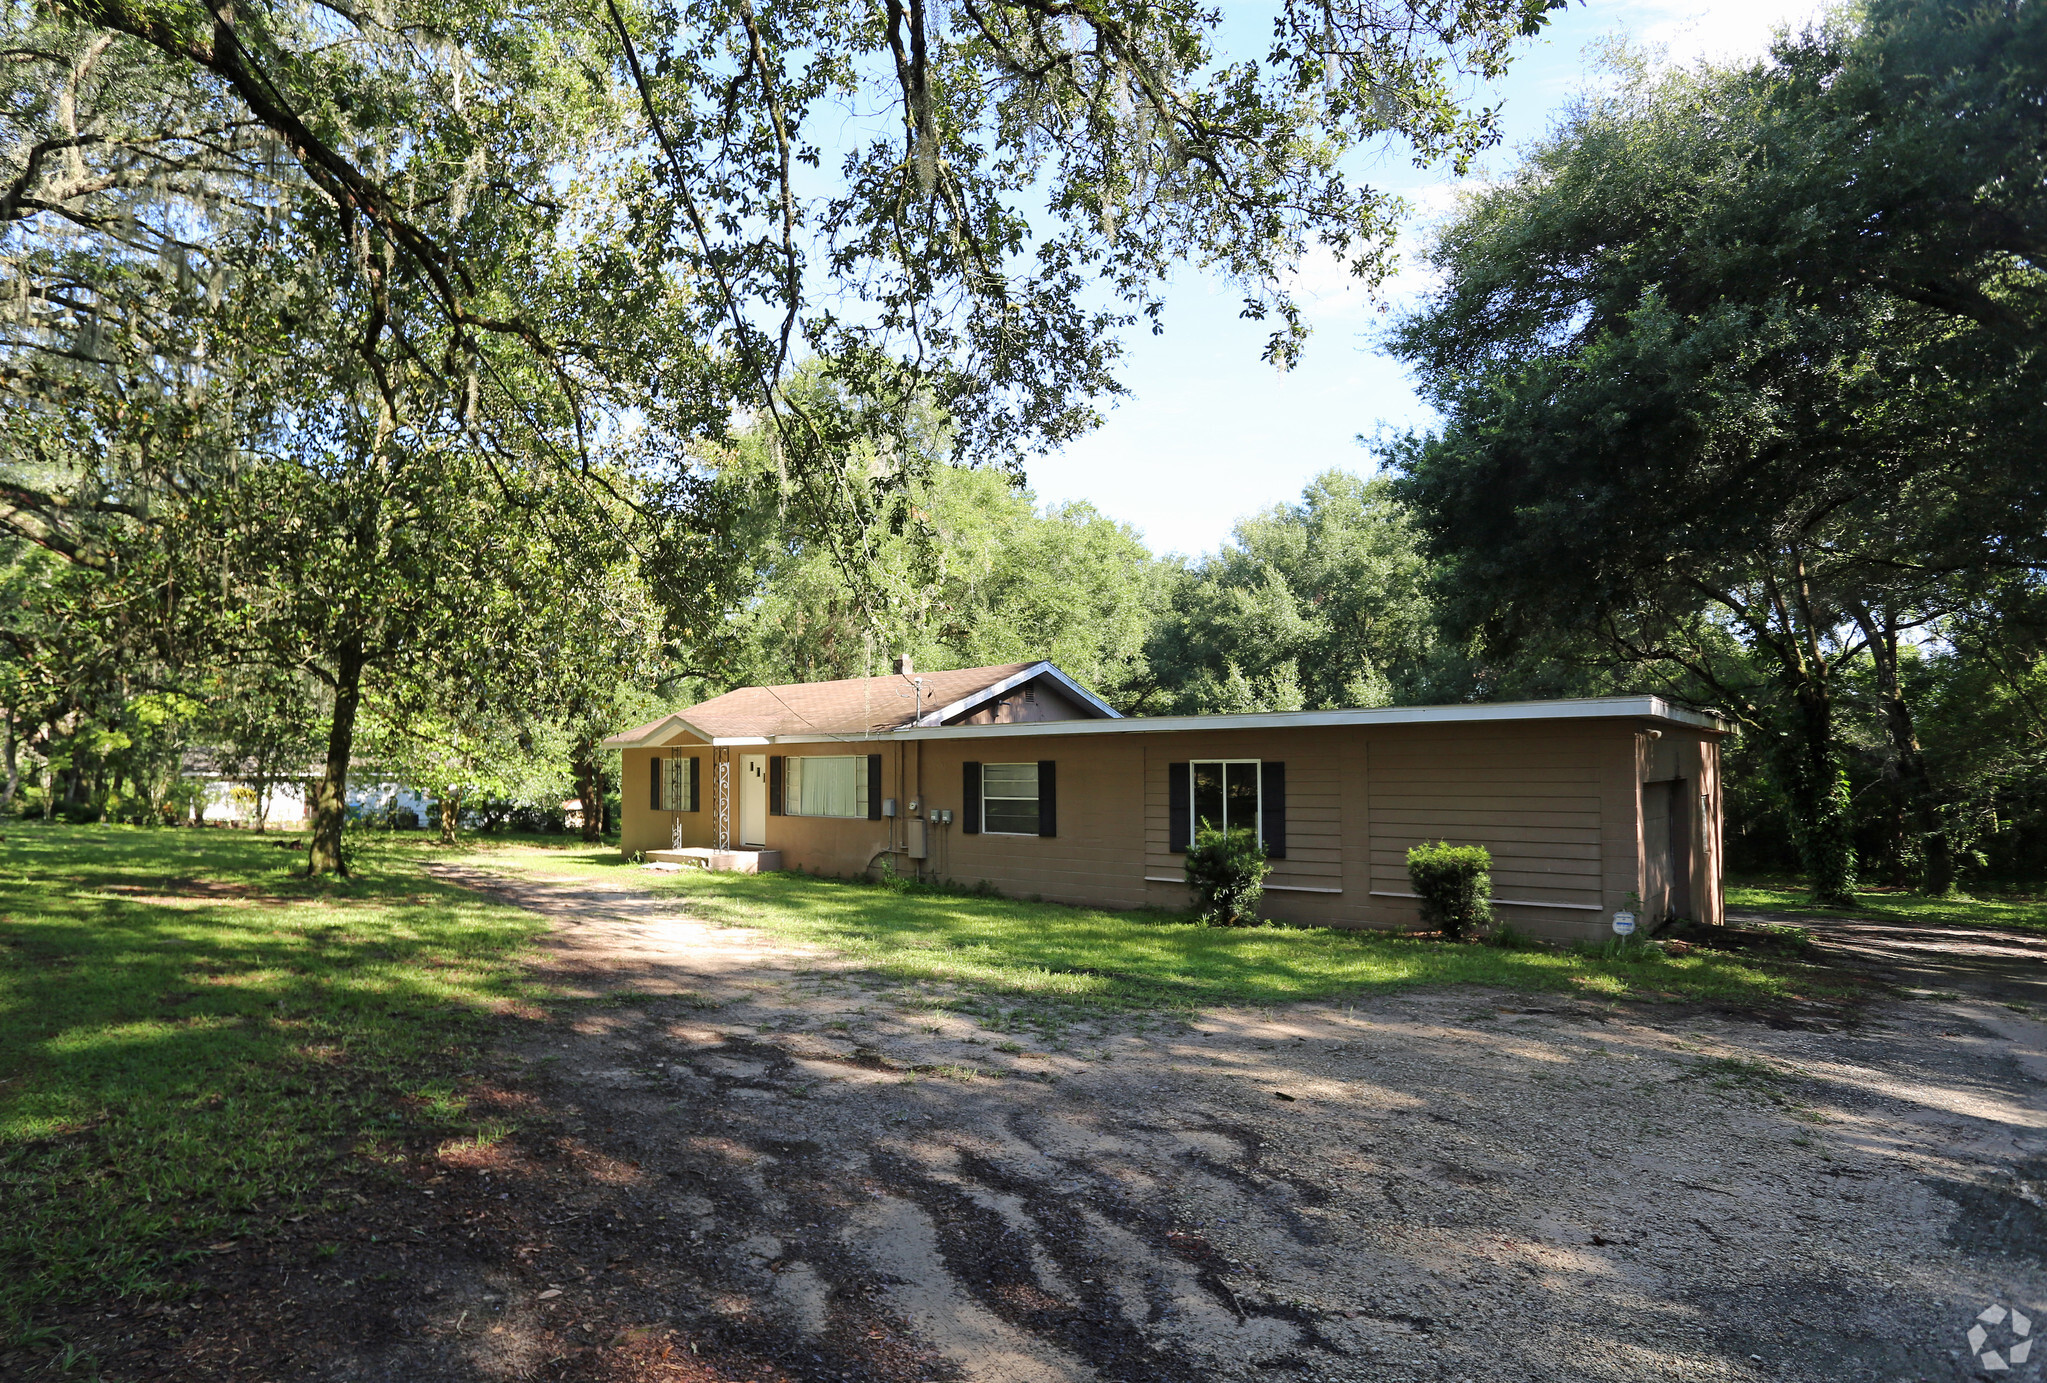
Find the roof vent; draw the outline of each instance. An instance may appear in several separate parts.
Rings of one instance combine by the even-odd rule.
[[[894,662],[894,670],[897,675],[906,676],[911,676],[914,672],[912,656],[906,653],[896,655]]]

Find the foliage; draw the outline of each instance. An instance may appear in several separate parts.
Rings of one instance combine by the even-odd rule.
[[[894,653],[910,653],[921,668],[940,668],[1049,658],[1113,700],[1142,676],[1144,642],[1157,601],[1161,571],[1133,531],[1081,503],[1042,510],[1004,474],[926,459],[885,498],[880,479],[859,481],[878,520],[862,540],[868,586],[890,593],[879,617],[866,619],[827,542],[781,494],[781,484],[761,459],[763,440],[756,433],[727,465],[719,483],[753,494],[756,593],[732,628],[727,678],[735,684],[815,680],[876,674]],[[868,469],[880,473],[890,466],[877,458]]]
[[[1330,470],[1311,481],[1297,504],[1281,505],[1237,523],[1231,545],[1178,572],[1169,599],[1146,644],[1152,695],[1143,708],[1188,713],[1383,705],[1417,698],[1428,688],[1434,630],[1425,566],[1407,519],[1388,483]]]
[[[1490,881],[1491,853],[1483,846],[1454,846],[1442,841],[1415,845],[1406,852],[1406,866],[1411,884],[1418,898],[1422,924],[1460,941],[1491,924]]]
[[[1197,914],[1215,926],[1242,926],[1255,924],[1264,881],[1271,871],[1262,844],[1253,831],[1246,829],[1223,831],[1203,824],[1184,855],[1184,873],[1197,901]]]
[[[1737,718],[1762,750],[1817,896],[1840,901],[1854,884],[1853,810],[1835,722],[1844,681],[1865,661],[1876,679],[1892,767],[1906,787],[1930,878],[1949,878],[1951,853],[1899,668],[1911,640],[1978,607],[1989,585],[2040,571],[2043,487],[2031,459],[2047,454],[2039,417],[2041,272],[1981,227],[2036,212],[2038,138],[2011,136],[2040,122],[2037,13],[1981,10],[1945,0],[1895,0],[1783,43],[1763,64],[1658,74],[1636,64],[1614,94],[1587,98],[1510,178],[1471,198],[1432,252],[1444,284],[1392,338],[1446,417],[1440,434],[1396,444],[1391,457],[1442,580],[1456,629],[1502,658],[1595,631],[1612,655]],[[1903,236],[1843,236],[1841,225],[1911,225]]]
[[[351,1169],[358,1140],[396,1135],[453,1137],[476,1132],[453,1079],[474,1057],[493,1009],[535,996],[510,959],[541,925],[533,915],[424,878],[405,861],[366,860],[350,881],[314,890],[286,875],[292,857],[262,838],[235,832],[15,826],[0,853],[0,1186],[10,1212],[0,1231],[0,1334],[15,1335],[49,1304],[179,1296],[178,1254],[237,1233],[258,1206],[306,1209],[342,1199],[335,1178]]]

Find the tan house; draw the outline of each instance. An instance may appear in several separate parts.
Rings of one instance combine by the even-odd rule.
[[[1404,853],[1423,839],[1480,844],[1492,851],[1495,913],[1525,931],[1559,937],[1610,936],[1610,915],[1638,894],[1643,916],[1722,921],[1719,739],[1728,727],[1717,718],[1646,695],[1534,702],[1139,718],[1125,718],[1047,661],[919,674],[902,659],[891,676],[736,690],[606,740],[622,753],[623,852],[724,868],[786,868],[846,876],[882,869],[971,885],[984,881],[1006,895],[1116,908],[1189,906],[1181,859],[1198,819],[1257,829],[1273,862],[1264,911],[1278,920],[1349,927],[1406,928],[1417,921]]]

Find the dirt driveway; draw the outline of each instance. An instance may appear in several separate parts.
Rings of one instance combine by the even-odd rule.
[[[592,1000],[512,1053],[519,1100],[555,1112],[557,1152],[465,1169],[526,1221],[472,1261],[445,1260],[392,1314],[392,1342],[323,1372],[361,1378],[589,1377],[964,1380],[980,1383],[1288,1378],[1397,1380],[1944,1379],[1979,1376],[1967,1328],[1999,1304],[2047,1324],[2041,1185],[2047,1177],[2047,1002],[2014,1009],[2041,982],[2038,946],[1996,942],[1986,962],[1841,934],[1838,948],[1868,964],[1939,971],[1938,996],[1758,1018],[1457,990],[1283,1009],[1036,1027],[1019,1015],[933,1005],[954,996],[886,981],[743,930],[710,928],[627,886],[539,884],[446,867],[435,872],[547,913],[556,979]],[[2016,1317],[1998,1315],[1980,1347],[2026,1356]],[[2028,1359],[1998,1377],[2037,1377],[2041,1360]]]

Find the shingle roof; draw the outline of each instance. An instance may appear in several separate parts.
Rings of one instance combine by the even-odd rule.
[[[713,739],[812,734],[858,734],[894,731],[909,725],[919,716],[972,695],[1037,664],[1009,664],[914,674],[922,684],[921,704],[910,676],[896,675],[737,689],[661,719],[620,732],[608,742],[616,745],[640,741],[677,717]]]

